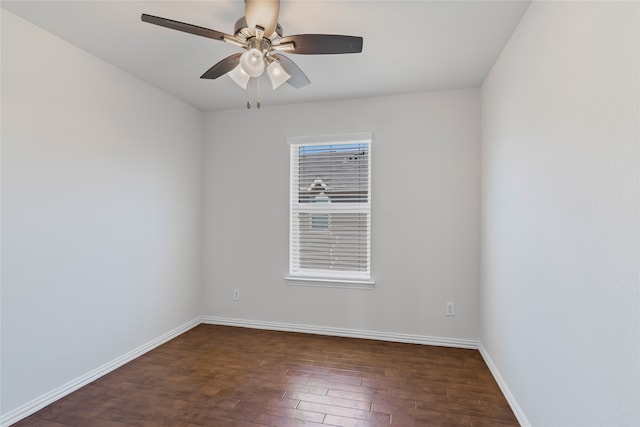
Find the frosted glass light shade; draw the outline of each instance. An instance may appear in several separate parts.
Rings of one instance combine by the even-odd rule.
[[[274,61],[267,68],[267,72],[272,84],[272,88],[275,89],[287,81],[291,77],[284,69],[279,63]]]
[[[259,77],[264,71],[265,66],[264,61],[262,54],[259,49],[252,48],[243,53],[240,59],[240,64],[243,70],[251,77]]]
[[[246,89],[249,81],[251,77],[242,69],[240,64],[226,74],[237,84],[242,88]]]

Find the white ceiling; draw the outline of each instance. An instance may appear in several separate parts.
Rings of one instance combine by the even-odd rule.
[[[261,84],[262,105],[269,105],[461,88],[479,87],[529,5],[530,1],[328,1],[295,0],[281,2],[279,21],[286,35],[313,33],[356,35],[364,38],[362,54],[332,55],[288,55],[309,77],[312,84],[297,90],[286,84],[273,91],[265,75]],[[146,13],[189,23],[232,34],[235,21],[245,13],[243,0],[180,1],[2,1],[2,7],[144,81],[204,111],[244,107],[247,94],[226,76],[213,80],[203,80],[198,77],[215,63],[240,49],[225,43],[141,22],[140,15]]]

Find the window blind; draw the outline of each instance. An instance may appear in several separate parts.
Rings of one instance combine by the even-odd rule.
[[[290,276],[297,277],[357,280],[370,280],[370,212],[371,208],[370,155],[370,134],[325,138],[322,142],[290,143]]]

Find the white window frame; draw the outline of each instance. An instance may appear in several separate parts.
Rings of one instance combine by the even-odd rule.
[[[289,255],[289,275],[284,278],[292,284],[301,284],[309,286],[347,287],[362,288],[372,288],[375,282],[371,278],[371,154],[372,132],[359,132],[355,133],[332,135],[287,137],[287,143],[290,148],[290,211],[289,224],[290,228]],[[354,144],[363,143],[368,144],[367,191],[367,201],[355,203],[325,203],[311,204],[298,202],[298,193],[299,189],[297,164],[299,159],[299,146],[325,145]],[[341,212],[346,213],[363,213],[367,215],[367,230],[366,271],[336,271],[332,270],[300,268],[295,261],[297,255],[295,250],[301,246],[295,239],[300,235],[295,231],[294,215],[301,211],[320,214]]]

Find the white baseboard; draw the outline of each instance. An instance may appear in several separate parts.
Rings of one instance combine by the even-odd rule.
[[[370,339],[386,341],[441,346],[471,349],[478,349],[479,341],[473,340],[461,339],[427,336],[351,329],[317,326],[283,323],[259,321],[239,319],[207,316],[201,317],[202,323],[229,326],[243,327],[247,328],[295,332],[344,337]]]
[[[0,427],[7,427],[21,420],[78,389],[92,382],[125,364],[200,324],[201,322],[200,318],[196,318],[153,340],[85,374],[5,414],[0,417]]]
[[[483,346],[481,342],[478,349],[480,353],[495,379],[518,421],[522,427],[532,427],[525,415],[496,366],[487,351]]]

